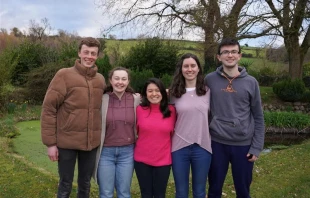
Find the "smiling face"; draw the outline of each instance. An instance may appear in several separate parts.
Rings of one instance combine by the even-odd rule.
[[[222,62],[223,66],[230,69],[238,66],[238,63],[241,58],[241,53],[239,53],[239,48],[238,45],[226,45],[221,47],[220,52],[222,54],[218,54],[217,56],[218,60]],[[236,53],[237,51],[238,53]]]
[[[182,73],[186,81],[195,81],[197,79],[198,71],[199,73],[199,68],[196,61],[192,58],[187,58],[183,60],[182,69]]]
[[[162,97],[159,87],[153,83],[150,83],[147,87],[146,92],[147,98],[150,103],[155,104],[160,104],[160,103],[162,99]]]
[[[81,49],[78,54],[79,58],[80,56],[81,64],[85,67],[92,67],[95,63],[98,57],[98,47],[89,47],[86,45],[82,45]]]
[[[109,80],[111,85],[113,88],[113,92],[117,95],[122,95],[125,91],[129,84],[129,80],[128,73],[124,70],[115,70],[110,80]]]

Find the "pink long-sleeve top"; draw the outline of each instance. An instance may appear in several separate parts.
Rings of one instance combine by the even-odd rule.
[[[140,162],[153,166],[163,166],[172,164],[171,155],[171,139],[174,129],[175,122],[176,118],[175,108],[169,104],[169,108],[171,112],[171,116],[163,119],[163,115],[160,111],[159,105],[155,104],[151,104],[150,108],[146,107],[138,106],[136,110],[137,116],[137,129],[138,137],[135,148],[134,153],[134,160]]]

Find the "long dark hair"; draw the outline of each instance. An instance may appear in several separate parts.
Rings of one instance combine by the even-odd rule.
[[[110,85],[110,80],[111,80],[113,75],[115,71],[119,71],[119,70],[127,72],[128,76],[128,79],[130,83],[130,74],[129,70],[123,67],[116,67],[111,70],[109,72],[108,78],[109,78],[107,87],[106,88],[104,92],[105,93],[109,92],[113,92],[113,88],[111,84]],[[126,87],[125,92],[128,92],[133,94],[135,93],[133,89],[134,88],[130,88],[132,87],[128,84],[127,89]]]
[[[199,60],[197,56],[188,52],[181,57],[176,66],[176,68],[175,72],[171,86],[168,93],[177,98],[179,98],[184,94],[186,93],[185,84],[185,79],[182,73],[182,69],[183,61],[188,58],[193,58],[196,62],[199,69],[199,71],[197,75],[196,86],[196,94],[199,96],[205,95],[206,93],[206,89],[204,83],[204,78],[202,68]]]
[[[141,94],[142,100],[140,105],[143,107],[151,108],[150,107],[150,103],[148,99],[147,98],[147,88],[149,84],[155,84],[159,89],[162,96],[162,100],[160,102],[160,110],[163,115],[163,119],[164,118],[170,117],[171,113],[171,112],[168,106],[168,98],[166,90],[162,81],[156,78],[149,78],[144,85],[143,90],[142,88]]]

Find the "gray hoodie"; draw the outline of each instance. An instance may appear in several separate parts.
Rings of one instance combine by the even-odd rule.
[[[264,120],[258,83],[254,77],[248,75],[245,68],[239,67],[240,75],[235,78],[230,77],[223,72],[223,66],[219,66],[216,71],[209,74],[205,77],[205,83],[211,90],[211,102],[210,106],[211,110],[210,134],[213,141],[229,145],[241,145],[239,146],[251,145],[249,153],[259,156],[259,153],[263,150],[265,129],[264,128]]]

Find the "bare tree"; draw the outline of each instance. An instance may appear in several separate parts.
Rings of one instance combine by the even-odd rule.
[[[293,79],[302,77],[302,67],[305,56],[310,46],[310,30],[309,26],[310,12],[310,4],[309,0],[281,0],[274,1],[270,0],[266,0],[266,1],[276,20],[276,22],[269,23],[270,27],[277,25],[282,28],[275,28],[275,34],[284,38],[284,43],[288,54],[289,66],[289,74]],[[299,41],[303,38],[302,42]]]
[[[103,11],[103,13],[108,14],[116,23],[106,29],[107,32],[117,27],[124,27],[131,24],[136,28],[139,24],[143,27],[147,27],[150,32],[160,32],[167,33],[175,30],[178,36],[196,37],[199,36],[203,38],[204,42],[204,52],[205,62],[207,66],[214,66],[216,49],[219,40],[224,37],[237,37],[238,39],[251,38],[256,38],[260,36],[268,34],[273,27],[261,27],[260,24],[265,20],[264,17],[268,17],[268,13],[262,11],[256,12],[261,6],[259,0],[195,0],[191,1],[185,0],[132,0],[127,1],[119,0],[97,0],[97,4]],[[255,28],[255,32],[251,31]]]
[[[8,33],[8,31],[4,28],[0,28],[0,32],[5,35],[9,34]]]
[[[48,19],[47,18],[43,18],[40,23],[38,23],[34,20],[30,20],[29,25],[29,34],[32,38],[36,40],[37,39],[42,40],[42,38],[50,33],[51,29],[52,29]]]

